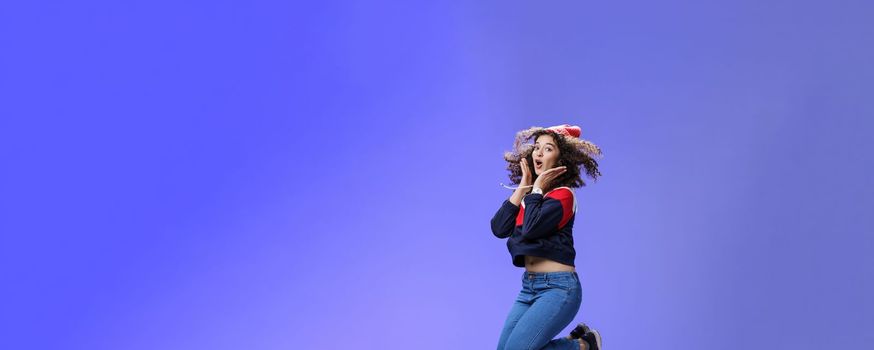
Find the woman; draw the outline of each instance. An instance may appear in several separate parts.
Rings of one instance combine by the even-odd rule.
[[[581,323],[566,338],[552,339],[574,319],[581,302],[581,289],[574,263],[575,255],[572,232],[576,209],[576,201],[573,189],[586,185],[580,174],[581,166],[587,175],[596,181],[600,174],[595,158],[601,155],[600,149],[590,142],[580,139],[580,127],[566,124],[547,128],[535,127],[517,133],[513,151],[505,154],[511,181],[519,184],[510,198],[504,201],[492,219],[491,228],[497,238],[508,238],[507,244],[514,266],[526,268],[522,278],[522,288],[507,317],[498,344],[497,350],[524,349],[560,349],[601,350],[601,339],[599,332]]]

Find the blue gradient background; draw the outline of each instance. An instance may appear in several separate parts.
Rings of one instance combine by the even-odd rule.
[[[0,349],[492,349],[519,287],[522,270],[512,266],[504,241],[493,237],[487,222],[510,192],[497,184],[508,181],[501,153],[510,149],[515,131],[535,125],[575,124],[604,151],[601,180],[577,191],[579,208],[574,232],[584,299],[575,322],[584,321],[602,330],[608,349],[870,349],[874,340],[874,191],[872,187],[874,112],[874,4],[864,1],[652,1],[331,2],[229,1],[27,2],[3,4],[0,14],[3,53],[0,57],[2,185]]]

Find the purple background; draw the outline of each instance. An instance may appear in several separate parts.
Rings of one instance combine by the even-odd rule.
[[[575,124],[604,151],[601,180],[577,191],[580,206],[574,231],[584,300],[577,318],[601,329],[608,349],[870,349],[874,339],[874,192],[871,138],[874,112],[874,5],[866,1],[755,1],[519,2],[425,2],[137,1],[8,3],[0,11],[0,56],[2,187],[0,349],[492,349],[520,285],[521,269],[512,266],[504,242],[492,236],[487,222],[510,192],[497,184],[508,181],[502,158],[516,131],[535,125]]]

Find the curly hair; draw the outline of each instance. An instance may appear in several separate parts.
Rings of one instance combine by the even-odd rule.
[[[567,166],[567,171],[556,179],[552,187],[556,188],[564,186],[574,188],[585,186],[586,184],[581,175],[581,167],[585,169],[585,173],[591,178],[596,181],[601,174],[598,168],[598,164],[595,158],[600,158],[603,154],[598,146],[586,140],[574,137],[566,137],[552,130],[540,127],[531,127],[516,134],[513,150],[504,154],[504,159],[508,162],[509,178],[515,184],[519,184],[522,176],[521,167],[519,163],[523,157],[526,159],[533,182],[539,176],[535,173],[533,157],[534,146],[531,140],[536,141],[540,135],[552,135],[559,150],[559,157],[557,165]]]

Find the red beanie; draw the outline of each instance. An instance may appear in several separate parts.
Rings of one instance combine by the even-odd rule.
[[[562,124],[564,125],[559,125],[546,128],[547,129],[566,136],[571,136],[577,138],[579,138],[581,134],[581,130],[579,126],[572,126],[568,124]]]

